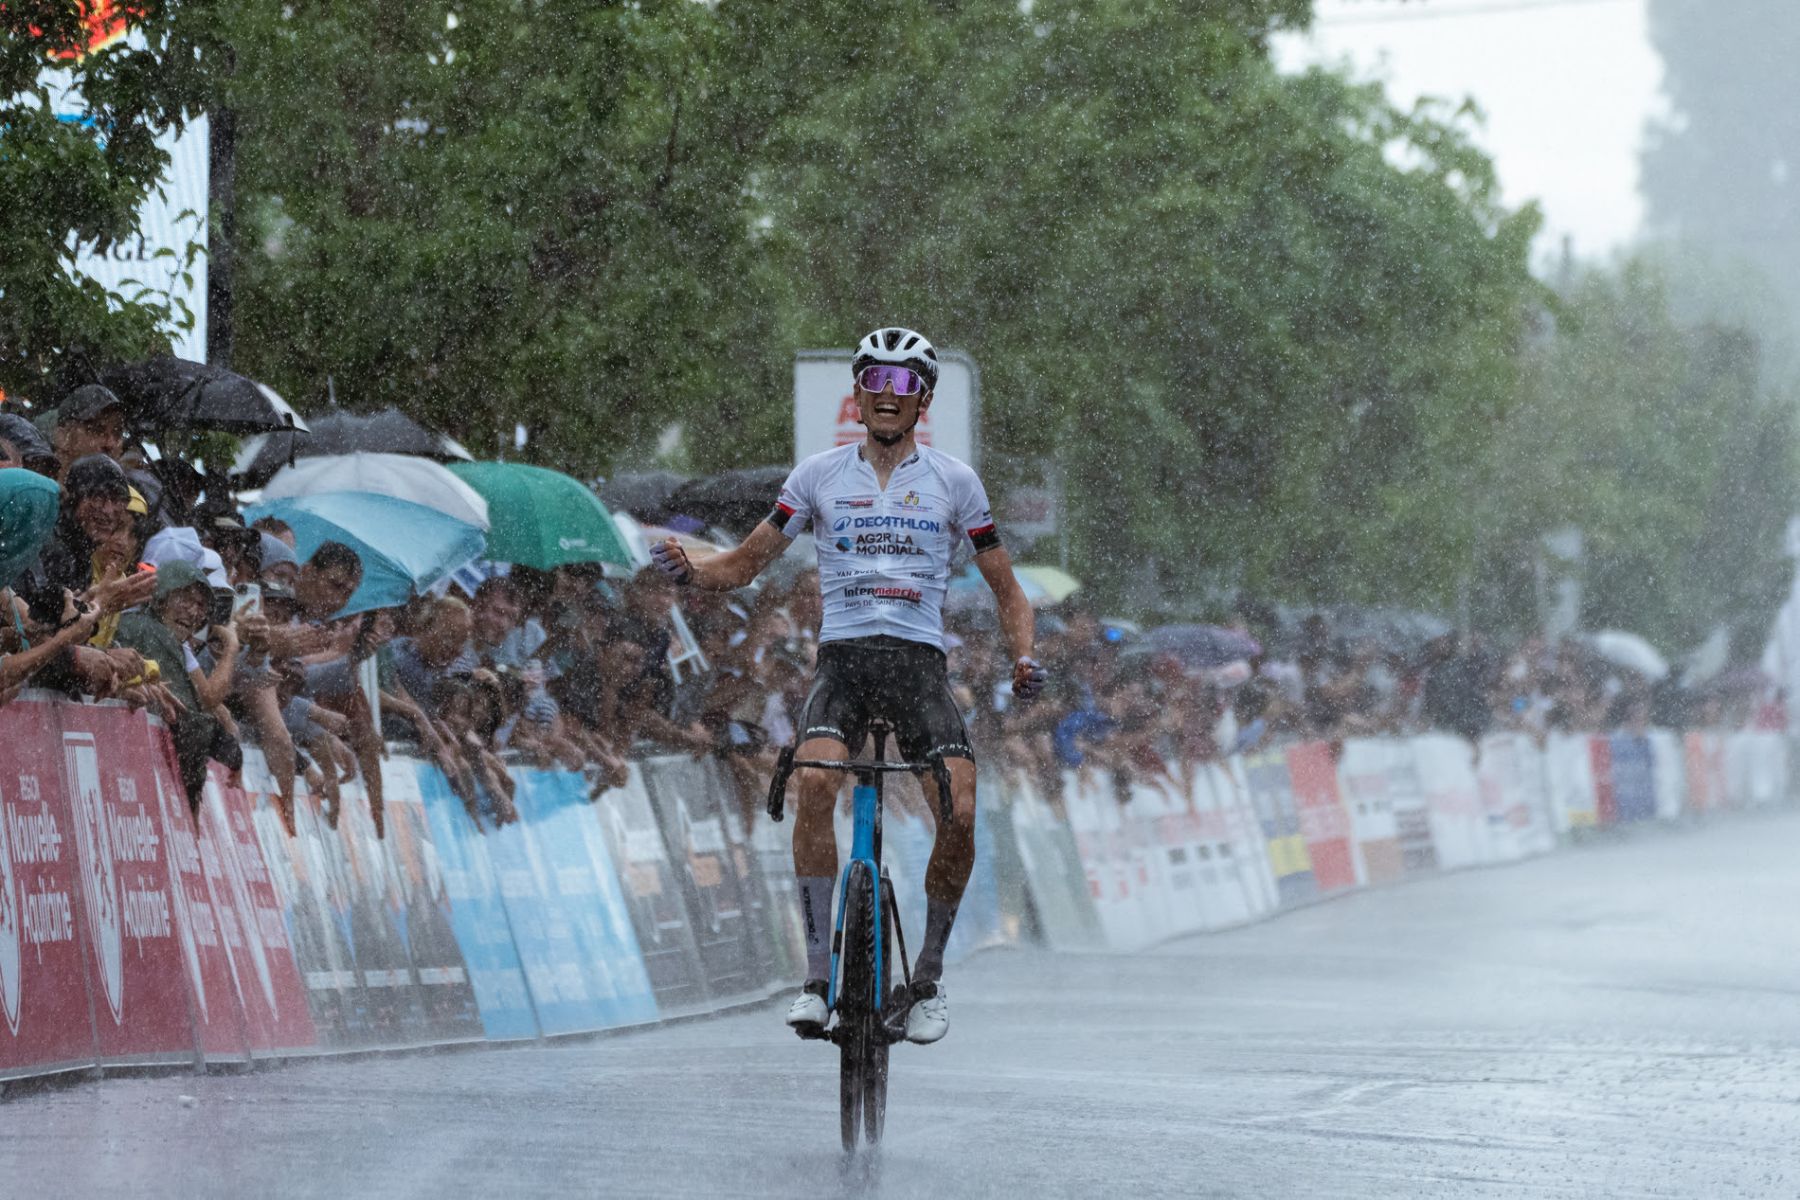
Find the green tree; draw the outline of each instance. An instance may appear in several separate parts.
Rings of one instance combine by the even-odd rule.
[[[1472,532],[1456,505],[1462,474],[1510,398],[1514,353],[1537,291],[1525,264],[1536,215],[1500,209],[1490,164],[1468,144],[1459,113],[1394,111],[1377,90],[1323,72],[1281,77],[1265,48],[1270,29],[1305,19],[1305,5],[1140,5],[1104,0],[1069,1],[959,6],[955,20],[925,24],[888,67],[821,97],[774,142],[764,196],[807,303],[801,326],[815,341],[880,321],[909,320],[972,352],[982,365],[989,473],[1054,454],[1069,468],[1078,564],[1104,591],[1119,592],[1150,559],[1161,591],[1246,587],[1289,598],[1393,595],[1445,600]]]
[[[169,295],[146,292],[120,296],[72,272],[80,255],[134,235],[139,208],[166,166],[167,155],[155,143],[160,133],[181,127],[206,104],[212,57],[213,5],[199,0],[176,6],[151,0],[131,5],[132,22],[147,49],[122,41],[75,60],[52,60],[52,51],[86,47],[90,35],[86,7],[62,0],[10,0],[0,8],[0,388],[11,394],[52,395],[114,360],[166,348],[170,330],[192,319]],[[92,122],[84,125],[58,119],[57,106],[64,83],[79,91]]]
[[[1569,525],[1582,529],[1585,543],[1584,625],[1636,629],[1672,653],[1695,647],[1717,624],[1727,625],[1740,658],[1757,654],[1792,569],[1783,552],[1784,531],[1796,501],[1793,396],[1764,378],[1757,339],[1740,327],[1678,320],[1669,278],[1651,257],[1641,257],[1579,277],[1561,300],[1555,334],[1532,355],[1518,406],[1491,445],[1480,480],[1490,497],[1481,561],[1485,621],[1523,628],[1532,620],[1530,568],[1537,541],[1545,531]]]

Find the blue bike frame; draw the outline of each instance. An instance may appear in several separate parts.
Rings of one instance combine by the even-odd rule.
[[[857,863],[867,864],[873,896],[874,987],[873,1011],[880,1013],[884,1000],[882,983],[886,978],[883,960],[885,938],[880,936],[885,916],[883,909],[884,897],[881,885],[880,854],[882,810],[880,792],[876,786],[859,781],[853,791],[853,833],[850,860],[842,872],[835,921],[828,998],[834,1011],[838,1006],[839,961],[842,949],[844,919],[848,904],[848,892],[853,871]]]

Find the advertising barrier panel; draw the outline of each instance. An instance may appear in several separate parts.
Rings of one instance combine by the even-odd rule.
[[[168,837],[157,804],[148,723],[120,706],[58,705],[64,772],[81,880],[81,903],[100,1056],[103,1064],[173,1064],[195,1062],[197,1047],[190,1008],[189,975],[178,936],[166,850]]]
[[[605,1028],[656,1021],[657,1006],[616,875],[587,797],[585,781],[578,773],[515,769],[519,784],[515,799],[543,897],[559,909],[573,940],[588,991]]]
[[[486,1040],[501,1041],[535,1038],[540,1030],[495,871],[489,859],[485,838],[436,766],[416,762],[408,764],[418,778],[419,790],[443,886],[450,925],[464,961]]]
[[[1656,815],[1656,800],[1653,756],[1649,740],[1645,736],[1620,733],[1611,736],[1608,759],[1615,822],[1626,823],[1652,820]]]
[[[644,781],[642,764],[631,763],[626,786],[606,791],[597,803],[597,812],[613,863],[617,865],[640,950],[660,1008],[666,1011],[689,1011],[704,1005],[709,995],[687,902]]]
[[[5,767],[0,772],[0,1079],[95,1066],[97,1058],[94,1023],[86,979],[87,948],[76,842],[64,778],[55,708],[48,702],[18,700],[0,707],[0,745]]]
[[[1493,861],[1488,844],[1487,815],[1481,801],[1474,769],[1475,747],[1465,739],[1445,734],[1428,734],[1408,739],[1426,800],[1437,861],[1444,870],[1458,869]]]
[[[1395,880],[1404,872],[1404,861],[1398,821],[1390,791],[1391,772],[1389,745],[1368,739],[1345,739],[1337,766],[1343,804],[1349,813],[1362,876],[1370,884]]]
[[[1057,818],[1025,772],[1012,773],[1007,789],[1015,839],[1030,902],[1040,934],[1052,948],[1060,950],[1098,949],[1106,944],[1093,903],[1089,873],[1082,863],[1067,822]]]
[[[403,937],[424,1012],[426,1036],[438,1043],[478,1040],[485,1034],[476,997],[450,913],[450,901],[424,806],[422,785],[415,765],[393,757],[383,762],[386,837],[380,847],[393,884],[391,897],[397,929]]]
[[[1260,822],[1270,865],[1275,878],[1281,905],[1288,906],[1310,900],[1319,893],[1319,886],[1300,826],[1299,813],[1285,752],[1272,749],[1246,756],[1237,761],[1236,769],[1240,771]]]
[[[1313,741],[1290,747],[1286,754],[1294,797],[1299,812],[1300,832],[1306,846],[1315,879],[1321,892],[1357,886],[1360,882],[1349,817],[1338,791],[1336,768],[1328,743]]]
[[[202,816],[202,832],[209,833],[218,849],[222,872],[207,872],[216,906],[225,891],[230,894],[248,956],[232,953],[233,978],[252,1036],[253,1052],[280,1055],[313,1052],[319,1038],[310,1016],[308,1000],[283,907],[262,849],[252,799],[242,789],[229,786],[223,767],[212,765]]]
[[[690,921],[708,988],[714,998],[744,995],[763,985],[756,954],[752,948],[748,910],[724,829],[720,800],[703,765],[691,758],[653,758],[644,764],[644,778],[688,906]]]

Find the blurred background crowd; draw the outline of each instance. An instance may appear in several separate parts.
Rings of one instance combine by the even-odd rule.
[[[290,823],[299,779],[335,821],[342,783],[360,777],[379,822],[382,755],[400,747],[437,760],[477,821],[513,820],[509,762],[584,771],[594,798],[624,782],[630,756],[657,751],[719,757],[751,808],[805,698],[816,654],[821,603],[805,537],[755,588],[726,595],[678,590],[643,563],[646,540],[676,534],[698,555],[730,543],[766,512],[784,472],[779,467],[698,481],[642,476],[590,485],[537,467],[468,461],[467,451],[395,414],[304,422],[275,408],[226,471],[207,472],[133,433],[172,389],[229,396],[229,374],[165,359],[157,369],[75,389],[54,408],[0,413],[0,702],[30,687],[155,709],[172,728],[182,778],[194,796],[210,759],[237,770],[245,744],[261,747]],[[1475,742],[1487,732],[1605,731],[1648,727],[1786,729],[1785,699],[1759,671],[1737,670],[1689,687],[1649,646],[1625,633],[1504,644],[1420,614],[1294,611],[1246,601],[1222,605],[1207,623],[1106,618],[1085,601],[1079,582],[1051,567],[1023,567],[1053,685],[1040,704],[1016,706],[991,601],[970,570],[954,580],[949,603],[951,687],[983,757],[1033,771],[1053,793],[1065,771],[1105,767],[1123,778],[1168,775],[1276,740],[1449,731]]]

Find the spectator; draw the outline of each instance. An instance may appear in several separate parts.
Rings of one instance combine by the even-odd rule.
[[[176,701],[171,728],[180,774],[192,808],[197,812],[209,757],[236,769],[241,763],[241,752],[214,711],[229,685],[238,649],[237,636],[228,623],[219,626],[218,664],[212,674],[206,674],[188,642],[209,620],[213,593],[204,575],[191,564],[176,560],[158,571],[154,595],[147,612],[128,612],[121,620],[116,634],[121,645],[134,649],[157,666],[160,684]]]
[[[57,410],[55,429],[51,439],[61,460],[69,469],[80,459],[95,455],[105,456],[116,464],[123,457],[125,417],[122,401],[110,390],[98,384],[89,384],[76,389],[67,396]]]
[[[61,509],[54,540],[44,549],[27,588],[27,600],[38,622],[53,624],[61,618],[64,590],[98,605],[101,619],[89,641],[99,647],[109,646],[119,613],[148,599],[154,587],[154,572],[133,572],[138,550],[128,508],[132,497],[122,469],[104,456],[90,455],[71,465],[66,474]]]
[[[12,413],[0,413],[0,469],[21,468],[55,479],[60,475],[60,465],[51,446],[30,422]]]
[[[1472,642],[1459,652],[1459,636],[1453,632],[1435,640],[1429,648],[1434,664],[1425,678],[1421,716],[1431,727],[1453,732],[1474,744],[1489,727],[1491,716],[1488,695],[1492,682],[1490,664],[1478,645]]]

